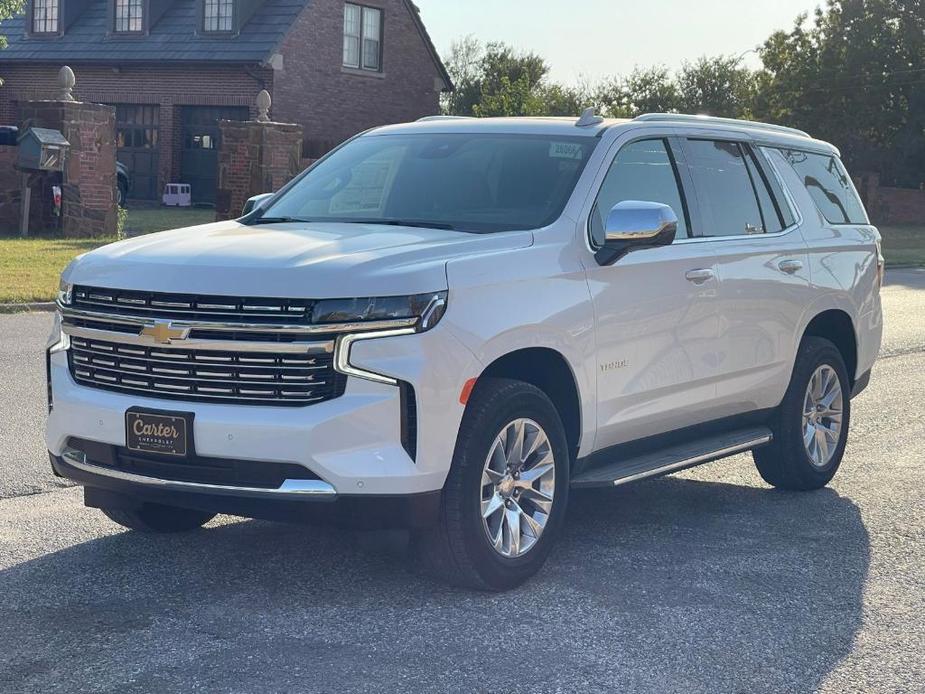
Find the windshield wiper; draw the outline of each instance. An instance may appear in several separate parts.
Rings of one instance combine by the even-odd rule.
[[[300,218],[290,217],[282,216],[284,217],[263,217],[250,221],[249,224],[253,225],[280,223],[307,222],[308,220]]]
[[[418,228],[428,228],[444,230],[458,230],[452,224],[440,222],[417,220],[385,219],[363,219],[361,220],[349,220],[350,222],[375,225],[404,226]]]

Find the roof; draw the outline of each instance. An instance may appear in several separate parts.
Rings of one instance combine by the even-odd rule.
[[[573,117],[512,117],[488,118],[428,117],[413,123],[386,126],[376,129],[376,134],[393,134],[409,132],[461,133],[531,134],[560,136],[595,137],[608,128],[631,122],[624,119],[603,119],[598,123],[583,127],[576,126],[578,116]]]
[[[86,7],[61,36],[53,39],[36,39],[27,37],[25,13],[0,23],[0,35],[6,36],[9,46],[0,53],[0,62],[47,62],[61,64],[84,62],[213,62],[258,64],[268,61],[275,52],[303,9],[309,5],[312,0],[265,0],[236,36],[197,35],[193,29],[198,23],[197,0],[172,0],[167,10],[157,20],[145,36],[117,36],[109,32],[109,5],[113,0],[87,0]],[[404,1],[447,90],[453,90],[453,83],[424,25],[417,7],[411,0]]]
[[[25,131],[20,139],[20,141],[31,136],[35,137],[36,140],[42,144],[65,146],[69,146],[70,144],[60,131],[51,129],[32,127]]]
[[[270,58],[300,13],[311,0],[266,0],[243,27],[238,35],[233,37],[196,35],[192,29],[197,26],[196,0],[174,0],[145,37],[108,35],[108,0],[88,0],[87,6],[60,37],[53,39],[31,39],[26,37],[25,15],[21,15],[4,21],[0,27],[0,34],[7,37],[8,47],[0,52],[0,62],[49,62],[61,64],[76,62],[170,62],[215,61],[245,63],[260,63]]]

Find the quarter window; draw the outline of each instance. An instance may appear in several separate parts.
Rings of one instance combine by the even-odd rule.
[[[736,142],[705,140],[688,140],[689,167],[698,191],[698,196],[705,219],[704,236],[736,236],[780,230],[781,226],[763,180],[753,181],[759,175],[754,163],[748,156],[743,146]]]
[[[348,3],[345,5],[344,24],[343,65],[347,67],[372,71],[381,71],[382,21],[382,11],[374,8]]]
[[[233,11],[234,0],[204,0],[203,11],[203,27],[205,32],[228,32],[232,31]]]
[[[592,240],[596,246],[602,246],[604,241],[604,223],[611,209],[620,202],[627,200],[635,200],[660,203],[670,206],[678,218],[677,238],[689,237],[688,216],[675,165],[666,141],[661,138],[634,142],[623,147],[616,156],[602,184],[591,218],[591,228]]]
[[[785,149],[781,153],[798,175],[824,217],[830,224],[868,224],[868,217],[847,172],[839,159],[833,156]]]
[[[34,0],[33,5],[33,16],[32,27],[33,33],[57,33],[59,24],[59,4],[58,0]]]
[[[117,32],[141,32],[143,19],[143,0],[115,0],[115,23],[114,30]]]

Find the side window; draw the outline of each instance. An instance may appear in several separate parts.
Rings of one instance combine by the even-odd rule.
[[[737,142],[705,140],[688,140],[689,167],[697,189],[699,202],[706,216],[703,236],[733,236],[764,233],[767,228],[762,209],[761,198],[751,179],[759,174],[753,161],[749,161],[743,147]],[[774,214],[770,220],[775,231],[780,230],[780,222]],[[770,205],[773,213],[773,204],[764,186],[764,193],[768,198],[764,205]]]
[[[865,210],[847,173],[839,159],[834,156],[784,149],[780,152],[797,173],[825,219],[832,224],[867,224],[868,220]]]
[[[689,236],[688,216],[675,164],[665,140],[654,139],[634,142],[623,147],[616,156],[603,182],[591,216],[591,227],[592,239],[597,246],[603,245],[604,235],[604,222],[611,209],[620,201],[635,200],[661,203],[670,206],[678,217],[677,239]]]
[[[750,178],[755,191],[763,223],[763,229],[765,233],[775,233],[783,230],[784,226],[780,213],[779,207],[768,186],[766,178],[751,150],[745,147],[745,159]]]
[[[772,164],[779,166],[783,164],[783,155],[776,149],[761,148],[760,152],[755,150],[755,157],[761,161],[762,167],[766,174],[766,179],[772,194],[777,202],[782,221],[785,228],[792,226],[796,223],[796,217],[789,201],[784,192],[781,181],[772,169]]]

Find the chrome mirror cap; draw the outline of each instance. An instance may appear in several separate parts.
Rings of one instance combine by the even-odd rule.
[[[607,242],[618,241],[633,241],[640,242],[662,236],[669,235],[673,238],[677,230],[678,217],[669,205],[645,201],[627,200],[619,203],[613,207],[608,215],[605,226],[605,237]]]

